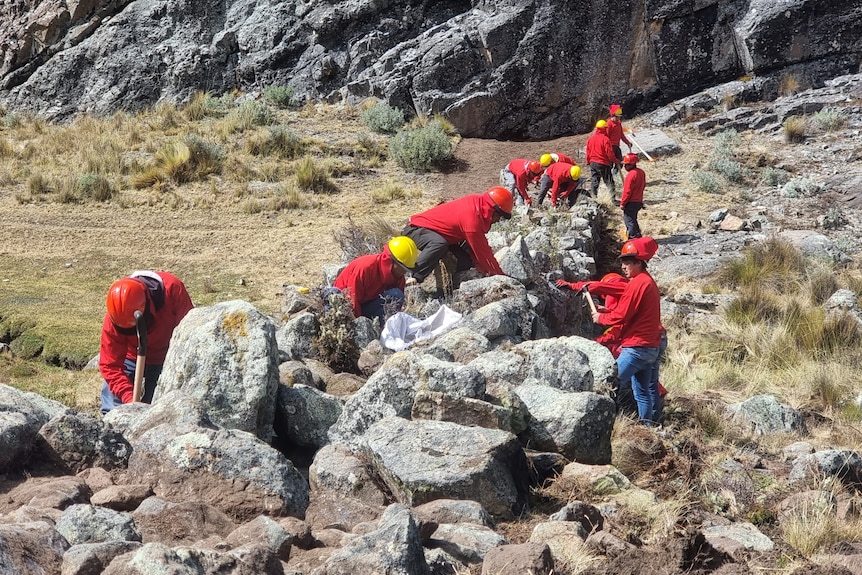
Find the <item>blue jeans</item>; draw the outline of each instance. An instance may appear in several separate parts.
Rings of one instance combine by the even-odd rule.
[[[655,406],[659,405],[658,381],[652,382],[653,369],[659,358],[659,347],[623,347],[617,360],[619,380],[620,381],[619,400],[622,405],[632,394],[637,405],[639,419],[648,426],[658,422],[653,419],[655,415]]]
[[[402,309],[405,299],[405,294],[400,288],[390,288],[382,293],[377,297],[361,305],[362,315],[371,319],[378,318],[381,324],[385,323],[386,317],[386,312],[399,311]]]
[[[158,379],[164,366],[160,365],[145,365],[143,386],[144,388],[141,401],[145,403],[150,403],[152,399]],[[123,404],[120,398],[113,394],[110,390],[106,381],[104,380],[100,395],[101,403],[101,413],[104,415],[109,411]],[[133,385],[136,368],[136,362],[128,358],[124,360],[124,372]]]
[[[667,333],[663,331],[661,337],[658,357],[653,366],[650,379],[650,388],[655,387],[658,391],[660,365],[665,353],[668,344]],[[659,424],[662,420],[663,416],[664,399],[659,393],[659,400],[653,406],[653,412],[652,421]]]

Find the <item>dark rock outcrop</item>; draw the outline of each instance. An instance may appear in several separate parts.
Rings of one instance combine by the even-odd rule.
[[[611,4],[601,1],[575,3],[549,0],[522,3],[508,0],[423,2],[359,0],[261,3],[245,0],[178,3],[161,0],[99,0],[31,3],[20,0],[3,0],[0,9],[0,102],[60,119],[82,112],[109,113],[119,108],[136,109],[162,101],[184,102],[197,90],[220,94],[236,88],[249,91],[272,85],[292,86],[296,99],[361,100],[371,95],[420,114],[445,113],[464,136],[509,139],[541,139],[585,131],[611,100],[621,100],[628,113],[650,109],[659,104],[747,74],[765,77],[752,99],[777,92],[782,75],[792,73],[805,85],[816,85],[835,75],[859,70],[862,9],[854,0],[773,1],[709,0],[694,3],[677,0],[625,0]]]

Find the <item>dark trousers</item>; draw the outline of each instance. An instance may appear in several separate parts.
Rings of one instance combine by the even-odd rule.
[[[457,271],[464,271],[474,266],[469,249],[461,244],[451,244],[440,234],[430,229],[409,225],[402,230],[402,235],[409,237],[415,242],[420,252],[415,266],[411,271],[411,276],[420,283],[433,272],[439,261],[448,253],[452,253],[457,261]]]
[[[641,237],[641,231],[637,219],[638,213],[643,207],[643,202],[627,202],[623,209],[623,218],[627,232],[627,239],[637,238]]]
[[[609,188],[612,194],[615,193],[615,184],[612,178],[610,166],[594,162],[590,162],[591,184],[591,195],[593,198],[597,198],[600,180],[604,181]]]
[[[562,198],[568,198],[569,207],[573,206],[579,190],[577,188],[578,182],[568,182],[564,188],[559,190],[558,198],[558,202],[560,202]],[[538,197],[538,205],[541,205],[546,196],[552,187],[553,183],[549,176],[543,175],[540,181],[540,189]]]

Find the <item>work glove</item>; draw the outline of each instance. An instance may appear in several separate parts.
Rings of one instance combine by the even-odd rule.
[[[561,279],[560,279],[556,281],[556,283],[557,287],[562,288],[568,288],[574,290],[576,290],[575,283],[573,282],[569,282],[565,280]]]

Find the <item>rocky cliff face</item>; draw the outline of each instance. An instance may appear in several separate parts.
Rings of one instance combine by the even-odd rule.
[[[219,93],[232,89],[251,90],[277,84],[291,85],[299,98],[357,101],[373,95],[393,105],[420,113],[446,113],[464,136],[518,139],[546,139],[586,130],[611,100],[624,102],[630,114],[746,74],[773,77],[758,97],[774,97],[782,75],[791,74],[804,85],[818,85],[826,78],[858,70],[862,54],[862,8],[856,0],[664,0],[574,1],[450,0],[420,3],[397,0],[292,1],[214,0],[175,2],[164,0],[106,0],[58,1],[0,0],[0,102],[10,107],[32,110],[57,120],[82,112],[102,114],[121,108],[136,109],[163,100],[181,103],[197,90]]]

